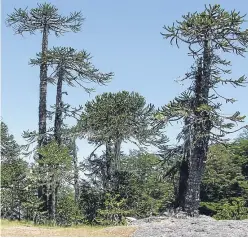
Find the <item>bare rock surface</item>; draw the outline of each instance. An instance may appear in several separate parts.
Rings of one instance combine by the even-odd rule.
[[[248,237],[248,220],[244,220],[240,221],[236,220],[224,220],[218,221],[210,217],[204,216],[200,216],[197,218],[192,218],[186,217],[182,218],[170,217],[162,216],[164,217],[157,217],[142,219],[133,222],[132,225],[138,226],[138,229],[134,232],[133,237],[147,237],[151,236],[158,237],[175,237],[173,236],[182,237],[192,237],[196,236],[201,237]]]

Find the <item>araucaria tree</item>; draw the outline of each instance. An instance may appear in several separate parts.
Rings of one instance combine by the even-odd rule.
[[[81,109],[81,105],[78,109],[70,109],[70,105],[64,103],[62,97],[64,93],[67,93],[63,89],[63,84],[74,87],[78,85],[82,87],[87,93],[94,89],[85,86],[85,84],[91,82],[96,83],[103,85],[110,81],[114,73],[101,73],[90,61],[90,55],[85,51],[77,51],[70,47],[53,47],[53,49],[47,51],[47,55],[46,57],[48,66],[53,68],[53,74],[49,77],[52,81],[52,82],[56,81],[57,83],[56,97],[55,112],[51,112],[50,115],[51,117],[55,113],[54,124],[54,138],[58,145],[66,144],[67,146],[71,148],[71,155],[73,160],[74,166],[74,174],[75,196],[75,201],[79,200],[78,199],[78,176],[78,170],[76,148],[76,142],[75,144],[76,136],[72,129],[70,130],[63,128],[63,119],[68,116],[72,116],[76,117],[76,113],[77,115]],[[31,59],[30,64],[33,65],[42,65],[42,53],[38,53],[36,59]],[[57,189],[54,196],[57,197]]]
[[[13,13],[9,15],[7,21],[7,25],[13,27],[15,34],[22,34],[26,32],[33,34],[37,31],[40,31],[42,34],[42,47],[41,55],[42,61],[40,65],[40,88],[39,111],[39,138],[38,142],[39,146],[45,145],[46,135],[46,120],[47,116],[46,103],[47,90],[48,72],[47,60],[48,42],[48,38],[49,34],[53,32],[57,37],[69,31],[76,32],[80,31],[83,18],[81,12],[70,13],[70,16],[62,16],[58,13],[58,9],[54,6],[50,4],[45,3],[43,4],[38,4],[37,8],[30,9],[30,12],[27,8],[25,9],[16,9]]]
[[[146,105],[145,98],[138,94],[138,93],[124,91],[116,93],[105,93],[96,97],[95,100],[86,103],[84,111],[78,124],[78,130],[82,130],[82,135],[86,135],[86,136],[90,143],[96,146],[89,159],[91,169],[97,173],[101,173],[102,185],[104,189],[111,189],[111,181],[115,173],[119,171],[120,166],[121,146],[123,142],[133,142],[138,145],[157,145],[165,142],[167,139],[161,131],[162,127],[153,127],[155,109],[153,105]],[[106,147],[104,153],[100,158],[96,158],[95,151],[102,146]]]
[[[54,132],[54,136],[56,141],[60,145],[62,141],[62,133],[63,117],[75,114],[77,113],[77,110],[69,110],[69,105],[63,103],[62,97],[64,93],[68,94],[63,91],[63,83],[73,87],[78,86],[82,87],[86,92],[90,92],[95,89],[84,86],[85,84],[90,82],[97,83],[103,85],[107,83],[112,79],[113,73],[101,73],[90,61],[91,57],[90,54],[85,51],[77,51],[70,47],[53,47],[53,49],[47,51],[47,57],[46,55],[47,64],[53,68],[53,73],[49,78],[53,81],[57,81],[57,85],[56,102],[55,109]],[[42,53],[38,53],[36,59],[31,59],[30,64],[33,65],[42,65]]]
[[[47,93],[48,71],[47,59],[48,43],[48,36],[53,32],[56,36],[60,36],[69,31],[76,32],[80,31],[83,20],[81,12],[72,13],[68,16],[62,16],[58,13],[58,9],[54,6],[50,4],[45,3],[43,4],[38,4],[38,7],[29,10],[27,9],[16,9],[12,14],[8,15],[7,21],[7,25],[13,28],[16,34],[22,34],[26,32],[33,34],[37,31],[40,31],[42,34],[42,40],[41,55],[42,61],[40,65],[40,84],[39,91],[40,89],[39,98],[39,129],[38,146],[40,147],[46,144],[46,137],[47,127],[46,129],[47,109],[46,101]],[[43,194],[41,186],[39,189],[39,198]],[[41,158],[41,154],[39,157]]]
[[[184,77],[193,81],[190,87],[181,97],[177,98],[162,109],[167,121],[184,118],[185,123],[184,136],[184,152],[187,153],[186,160],[188,164],[188,168],[187,185],[185,193],[185,203],[183,208],[190,216],[194,216],[198,211],[200,196],[200,186],[209,147],[211,141],[218,142],[223,141],[223,137],[234,127],[234,123],[242,121],[244,119],[238,111],[232,116],[226,117],[221,114],[221,98],[232,103],[236,100],[232,98],[226,98],[218,93],[217,89],[220,84],[231,84],[234,86],[244,86],[246,79],[244,75],[238,79],[223,79],[224,74],[230,74],[232,71],[225,67],[231,67],[230,62],[220,57],[220,52],[227,53],[233,53],[237,55],[244,56],[248,46],[248,30],[241,31],[241,26],[245,21],[244,16],[234,10],[228,13],[218,5],[211,6],[205,6],[205,10],[201,13],[189,13],[183,16],[183,21],[178,22],[171,27],[163,27],[167,31],[161,34],[167,39],[170,39],[171,43],[175,42],[177,46],[179,42],[187,43],[189,50],[189,55],[195,59],[196,63],[191,72]]]

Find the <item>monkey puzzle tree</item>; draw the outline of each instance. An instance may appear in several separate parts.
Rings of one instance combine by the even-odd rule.
[[[63,130],[63,119],[68,116],[75,116],[79,113],[82,108],[81,106],[77,109],[70,110],[70,104],[64,104],[62,99],[63,93],[67,93],[63,91],[63,82],[70,86],[74,87],[77,85],[81,86],[86,92],[90,92],[94,89],[89,88],[84,85],[86,83],[93,82],[98,84],[103,85],[110,81],[114,73],[106,73],[106,74],[99,72],[90,61],[91,57],[86,51],[77,51],[70,47],[53,47],[53,49],[47,51],[47,64],[53,68],[53,72],[50,78],[57,81],[57,90],[56,97],[55,112],[50,112],[49,114],[51,117],[55,113],[54,126],[54,137],[58,144],[59,145],[64,142],[69,140],[70,141],[68,145],[71,147],[72,151],[71,156],[73,157],[74,167],[75,196],[75,200],[78,200],[78,172],[77,163],[76,146],[75,142],[76,138],[71,131],[67,129]],[[31,65],[42,65],[42,53],[38,53],[36,59],[31,59]],[[67,132],[62,135],[63,131]],[[70,135],[68,139],[68,137],[68,131]]]
[[[42,34],[42,45],[40,71],[40,88],[39,111],[39,138],[38,142],[39,146],[43,145],[45,143],[46,133],[46,119],[47,115],[46,106],[47,86],[48,76],[47,74],[48,70],[47,62],[48,40],[48,36],[52,31],[57,37],[69,31],[76,32],[80,31],[83,18],[81,12],[76,12],[72,13],[67,17],[59,15],[57,8],[50,4],[44,3],[42,4],[38,4],[39,7],[28,10],[28,8],[24,9],[16,9],[12,14],[8,15],[7,21],[7,25],[13,28],[16,34],[22,34],[26,32],[33,34],[37,31],[40,31]]]
[[[235,11],[227,12],[218,5],[206,7],[202,13],[189,13],[183,16],[183,21],[179,22],[171,27],[164,27],[167,33],[161,33],[165,38],[170,40],[171,43],[175,42],[177,46],[179,41],[187,44],[189,49],[189,55],[196,59],[196,64],[190,73],[186,74],[185,79],[192,79],[192,84],[187,92],[170,103],[164,106],[162,110],[167,121],[181,119],[188,119],[184,126],[188,129],[187,138],[188,143],[184,151],[189,151],[188,162],[188,173],[187,186],[185,194],[185,209],[188,214],[192,216],[197,212],[199,206],[200,192],[200,185],[210,141],[221,141],[226,134],[231,133],[230,130],[235,126],[234,122],[241,121],[245,118],[238,112],[229,117],[223,116],[220,111],[222,105],[220,99],[224,99],[228,102],[235,102],[234,98],[226,98],[218,93],[217,88],[220,84],[231,84],[234,86],[243,86],[246,81],[245,75],[235,80],[236,79],[224,79],[222,75],[231,73],[231,70],[224,68],[231,65],[230,61],[223,59],[219,56],[219,52],[228,53],[233,53],[243,56],[247,49],[248,45],[248,30],[241,31],[241,26],[245,21],[245,16],[240,15],[240,13]],[[219,102],[215,101],[219,98]],[[217,130],[219,134],[215,133]]]
[[[47,51],[46,60],[47,64],[54,69],[52,74],[49,78],[53,80],[57,80],[57,89],[55,111],[54,133],[55,139],[61,145],[61,138],[63,119],[63,111],[66,116],[70,111],[70,114],[73,114],[73,110],[69,111],[69,105],[63,103],[62,97],[63,93],[63,82],[70,86],[74,87],[77,85],[81,86],[86,92],[90,92],[95,89],[93,89],[85,86],[84,83],[94,82],[103,85],[110,81],[114,73],[106,73],[106,74],[99,72],[90,61],[91,57],[86,51],[77,51],[70,47],[53,47],[53,49]],[[42,53],[38,53],[36,59],[31,59],[30,64],[33,65],[42,65]],[[74,114],[75,112],[79,110],[75,110]]]
[[[96,145],[96,147],[89,159],[91,165],[91,171],[95,166],[98,171],[102,170],[102,174],[104,187],[108,187],[114,173],[119,170],[120,165],[121,145],[124,142],[132,142],[137,144],[149,145],[153,144],[154,145],[167,141],[166,137],[162,134],[161,127],[153,127],[154,119],[153,117],[155,110],[154,106],[150,105],[146,105],[145,99],[137,93],[131,92],[123,91],[116,93],[105,93],[96,97],[95,100],[86,103],[84,111],[78,124],[78,129],[82,131],[84,136],[85,132],[89,134],[87,137],[90,143]],[[105,151],[103,156],[99,159],[90,160],[95,156],[94,152],[99,146],[105,146]]]
[[[47,112],[46,104],[48,73],[47,59],[48,43],[48,36],[52,31],[57,37],[69,31],[76,32],[80,31],[83,18],[81,12],[77,12],[71,13],[68,17],[62,16],[58,13],[58,9],[54,6],[50,4],[44,3],[42,4],[38,4],[39,7],[28,10],[28,8],[24,9],[16,9],[12,14],[8,15],[7,21],[7,25],[13,28],[14,32],[21,35],[26,32],[33,34],[37,31],[40,31],[42,34],[42,51],[41,55],[42,61],[40,65],[40,84],[39,91],[40,89],[39,102],[39,129],[38,146],[40,147],[46,143],[46,134],[47,130],[46,126]],[[39,198],[43,194],[41,186],[39,189]],[[41,155],[38,156],[41,158]]]

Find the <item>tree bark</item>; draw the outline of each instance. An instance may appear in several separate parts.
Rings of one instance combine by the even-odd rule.
[[[46,57],[48,49],[48,27],[45,23],[43,30],[42,43],[42,61],[40,67],[40,86],[39,91],[40,89],[39,106],[39,131],[38,146],[39,148],[44,145],[45,145],[46,141],[46,120],[47,114],[46,107],[47,87],[47,73],[48,69],[46,59]],[[38,188],[38,197],[42,199],[44,202],[41,209],[44,211],[48,210],[47,209],[47,205],[46,200],[47,202],[46,192],[47,190],[46,185],[40,185]],[[39,153],[39,159],[43,158],[42,157]]]
[[[47,86],[47,73],[48,69],[47,65],[47,61],[46,56],[47,58],[48,44],[48,26],[44,25],[42,41],[42,61],[40,67],[40,89],[39,108],[39,138],[38,143],[39,147],[40,147],[45,144],[46,138],[46,117],[47,113],[46,108]]]
[[[189,164],[189,158],[184,158],[180,166],[180,170],[179,185],[176,199],[175,204],[175,208],[180,207],[184,212],[185,208],[185,199],[188,183],[189,170],[188,166],[189,168],[188,162]]]
[[[106,144],[106,178],[104,182],[105,189],[108,190],[110,189],[110,185],[112,177],[112,156],[113,158],[112,154],[112,150],[111,141],[109,138],[109,140]]]
[[[73,141],[73,153],[72,158],[73,156],[74,173],[74,188],[75,196],[74,194],[75,203],[78,204],[79,200],[79,170],[78,166],[77,151],[76,142],[76,138],[74,138]]]
[[[57,141],[58,145],[61,145],[61,132],[63,120],[62,119],[62,99],[62,95],[63,77],[63,68],[59,66],[58,65],[59,70],[58,75],[57,87],[56,102],[55,122],[54,125],[54,132],[55,140]]]
[[[211,127],[211,123],[209,119],[209,116],[206,110],[198,110],[200,106],[204,105],[208,105],[210,82],[211,59],[210,44],[209,40],[206,40],[204,44],[203,61],[203,68],[202,66],[202,62],[199,63],[195,83],[195,99],[194,106],[193,133],[191,134],[190,145],[189,175],[187,188],[185,200],[185,209],[188,215],[193,216],[197,215],[200,201],[200,188],[202,177],[204,171],[204,167],[207,156]]]
[[[56,100],[56,104],[55,108],[56,108],[55,114],[54,131],[54,135],[55,139],[59,146],[61,145],[62,139],[62,134],[61,132],[63,120],[62,119],[62,96],[63,76],[63,68],[60,66],[58,66],[58,76],[57,87]],[[51,221],[55,224],[56,214],[56,208],[57,200],[58,186],[59,186],[54,176],[52,176],[51,179],[51,191],[52,191],[48,198],[48,208],[50,216]]]
[[[51,196],[50,195],[49,198],[51,197],[50,201],[50,219],[53,225],[57,224],[56,223],[56,180],[54,174],[51,177]],[[56,170],[55,168],[54,170]]]
[[[116,138],[115,146],[114,150],[115,149],[114,164],[114,172],[119,171],[120,167],[120,158],[121,146],[121,142],[122,142],[120,138],[118,138],[117,140]]]
[[[185,210],[185,199],[188,186],[189,170],[190,150],[190,129],[191,119],[192,118],[188,117],[186,119],[185,117],[184,123],[185,125],[183,130],[184,136],[184,146],[183,159],[180,166],[179,171],[179,183],[178,190],[176,195],[175,208],[176,208],[180,207],[184,212]]]

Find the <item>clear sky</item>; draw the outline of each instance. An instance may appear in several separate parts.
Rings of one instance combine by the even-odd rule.
[[[145,97],[148,103],[152,103],[157,106],[161,106],[167,103],[186,88],[173,81],[178,77],[183,76],[188,70],[193,61],[187,54],[187,48],[183,47],[179,48],[170,45],[169,41],[163,39],[160,34],[164,25],[172,25],[176,20],[180,20],[182,15],[191,12],[204,10],[204,4],[220,3],[226,10],[236,9],[244,13],[248,13],[248,1],[244,0],[229,1],[225,0],[219,1],[179,0],[175,1],[157,0],[127,0],[123,1],[109,0],[50,0],[50,2],[58,7],[61,14],[67,15],[72,11],[81,11],[86,19],[80,33],[68,33],[59,38],[51,36],[49,40],[49,47],[58,46],[70,46],[79,50],[85,49],[93,55],[92,62],[103,72],[114,72],[115,76],[111,83],[104,87],[96,86],[96,92],[89,97],[81,88],[68,89],[69,95],[64,97],[64,101],[76,106],[80,104],[84,105],[87,100],[93,99],[95,95],[107,91],[116,92],[121,90],[136,91]],[[22,37],[13,33],[12,29],[5,26],[6,16],[16,8],[34,7],[45,1],[25,0],[2,0],[2,113],[2,119],[8,126],[10,131],[15,137],[18,143],[23,144],[24,142],[21,136],[23,130],[37,130],[38,126],[39,74],[39,68],[29,66],[28,62],[41,48],[41,34],[32,35],[26,34]],[[230,114],[237,110],[248,116],[248,88],[241,88],[235,89],[227,87],[220,90],[224,95],[233,97],[239,100],[234,105],[223,105],[223,113]],[[232,77],[238,77],[244,74],[248,75],[248,58],[236,57],[229,57],[233,60]],[[78,143],[81,157],[88,155],[91,150],[87,143],[82,141]],[[48,104],[55,104],[55,87],[50,85],[48,92]],[[176,125],[167,129],[168,136],[174,141],[180,125]]]

